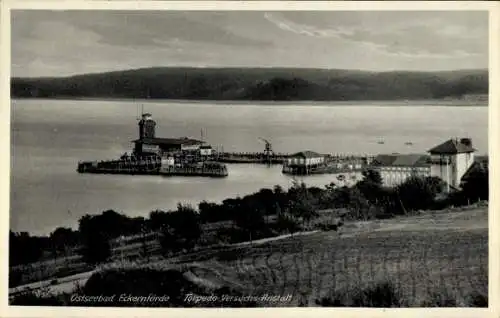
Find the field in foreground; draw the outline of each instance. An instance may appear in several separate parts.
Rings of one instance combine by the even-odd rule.
[[[322,305],[345,306],[377,306],[380,302],[373,304],[347,299],[359,296],[361,290],[387,281],[389,285],[375,292],[383,299],[390,297],[396,300],[382,306],[486,306],[488,289],[488,213],[485,207],[451,212],[427,212],[419,216],[346,224],[340,232],[331,231],[218,249],[209,249],[176,258],[164,259],[145,264],[133,263],[117,263],[109,266],[82,282],[83,286],[73,293],[88,295],[111,295],[124,293],[140,296],[151,294],[175,296],[176,302],[157,304],[106,303],[94,304],[102,306],[214,306],[213,298],[198,299],[196,305],[185,298],[190,293],[205,295],[219,295],[217,306],[235,306],[220,300],[225,294],[251,296],[281,296],[280,302],[267,298],[253,305],[260,306],[317,306],[323,299]],[[70,301],[71,293],[59,296],[62,305],[78,305]],[[57,286],[53,286],[53,291],[57,291]]]
[[[193,258],[189,260],[210,269],[219,276],[238,283],[244,287],[246,293],[254,294],[293,295],[293,302],[284,305],[313,304],[317,300],[335,293],[349,293],[354,289],[364,288],[381,281],[389,281],[395,285],[404,303],[409,306],[438,305],[466,306],[470,295],[477,293],[487,295],[488,289],[488,247],[487,208],[469,211],[446,213],[431,213],[416,217],[394,219],[386,221],[359,223],[352,230],[346,229],[343,233],[325,232],[268,243],[257,246],[244,247]]]

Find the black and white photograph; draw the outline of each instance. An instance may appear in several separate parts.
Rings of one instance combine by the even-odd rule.
[[[145,308],[354,307],[392,308],[489,307],[489,197],[491,184],[489,176],[490,44],[488,7],[482,10],[380,10],[354,9],[306,10],[266,9],[265,0],[260,7],[228,10],[188,8],[183,10],[135,9],[10,9],[10,103],[10,146],[8,266],[8,306],[105,307]]]

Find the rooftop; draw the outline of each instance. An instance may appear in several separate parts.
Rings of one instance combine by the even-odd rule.
[[[473,152],[476,150],[472,146],[471,140],[467,138],[460,139],[456,138],[454,139],[450,139],[439,145],[427,151],[432,154],[451,154],[466,153]]]
[[[324,157],[324,155],[312,151],[306,150],[307,151],[303,151],[295,153],[289,156],[292,157],[311,158],[317,158]]]
[[[371,164],[373,166],[388,166],[411,167],[425,167],[429,166],[429,161],[430,157],[428,155],[420,154],[393,154],[389,155],[385,154],[380,154],[382,155],[377,155],[374,159]]]

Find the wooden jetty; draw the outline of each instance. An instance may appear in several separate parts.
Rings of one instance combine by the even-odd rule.
[[[326,174],[335,174],[355,172],[361,172],[368,164],[369,159],[363,157],[349,156],[335,156],[322,154],[311,151],[303,151],[289,156],[283,163],[282,173],[286,174],[297,175]]]
[[[329,164],[331,165],[325,165],[314,167],[309,168],[294,166],[283,165],[282,173],[292,175],[305,175],[326,174],[335,174],[354,173],[363,171],[363,166],[351,167],[347,166],[347,167],[338,168],[337,166]]]
[[[212,159],[218,162],[225,163],[232,163],[236,164],[241,163],[267,164],[271,164],[273,165],[278,164],[282,164],[288,158],[288,154],[271,154],[271,155],[264,153],[237,153],[223,152],[218,154]]]

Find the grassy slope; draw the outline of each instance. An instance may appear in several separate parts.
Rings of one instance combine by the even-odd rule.
[[[260,295],[267,294],[294,295],[292,302],[277,304],[281,306],[295,305],[306,300],[310,304],[334,291],[343,291],[364,286],[382,279],[388,279],[398,286],[405,302],[412,306],[418,306],[434,292],[454,299],[458,305],[466,303],[468,295],[472,292],[487,293],[488,250],[487,223],[487,208],[482,208],[468,211],[447,213],[427,213],[422,216],[372,222],[359,222],[344,229],[343,233],[325,232],[250,246],[193,254],[178,261],[182,264],[196,265],[199,269],[197,275],[204,279],[245,289],[247,294]],[[165,268],[171,266],[173,259],[145,265],[152,268]]]
[[[163,270],[179,264],[189,266],[194,280],[200,281],[204,284],[221,285],[244,290],[244,294],[260,295],[265,294],[293,295],[292,303],[267,303],[268,306],[287,306],[306,301],[310,304],[334,291],[345,293],[346,289],[358,288],[386,278],[398,287],[405,302],[411,306],[418,306],[434,292],[456,300],[458,305],[465,304],[471,292],[487,293],[488,236],[487,207],[463,210],[428,212],[419,216],[345,224],[340,233],[334,232],[323,232],[246,246],[227,248],[212,248],[179,257],[153,261],[147,264],[121,263],[109,264],[108,268],[154,268]],[[73,281],[50,287],[53,292],[70,292]],[[79,282],[84,283],[88,276]]]

